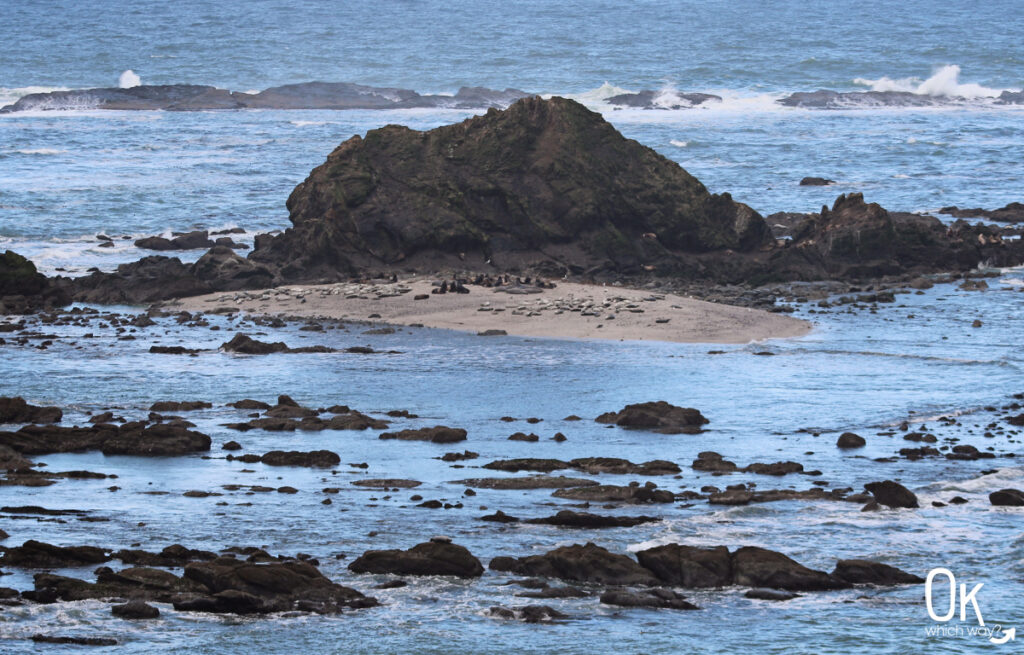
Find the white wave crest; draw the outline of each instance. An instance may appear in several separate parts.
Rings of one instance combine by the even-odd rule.
[[[63,154],[67,152],[66,150],[47,148],[40,148],[36,149],[21,149],[16,151],[17,153],[27,155],[50,155]]]
[[[615,96],[634,92],[630,90],[616,86],[606,81],[598,88],[575,94],[553,94],[577,101],[589,107],[593,107],[599,105],[603,105],[607,99]],[[542,97],[550,98],[552,94],[548,94]]]
[[[120,74],[118,84],[119,88],[125,89],[140,86],[141,84],[141,79],[132,69],[127,69]]]
[[[941,67],[930,77],[925,80],[915,77],[896,79],[884,77],[878,79],[858,78],[854,79],[854,83],[863,86],[869,86],[871,91],[888,92],[903,92],[938,97],[954,97],[970,99],[998,97],[1004,89],[995,89],[972,83],[961,84],[959,80],[961,69],[959,65],[947,65]]]
[[[676,147],[683,148],[687,147],[690,143],[686,141],[671,139],[670,144]]]
[[[48,93],[59,91],[66,91],[70,88],[62,87],[28,86],[30,87],[18,87],[14,88],[0,87],[0,107],[15,103],[18,100],[26,95]]]

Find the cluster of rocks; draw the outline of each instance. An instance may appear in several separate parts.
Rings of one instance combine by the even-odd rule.
[[[820,475],[820,471],[805,471],[803,465],[797,462],[790,461],[769,463],[754,463],[742,468],[729,460],[725,460],[721,454],[711,451],[700,452],[691,466],[694,470],[722,474],[741,472],[775,476],[784,476],[791,473],[800,473],[808,475]]]
[[[13,424],[32,423],[56,423],[62,421],[63,413],[60,408],[51,406],[36,406],[29,404],[21,397],[0,397],[0,424],[9,423]]]
[[[495,471],[504,471],[508,473],[517,473],[521,471],[536,471],[542,473],[548,473],[565,469],[573,469],[594,475],[605,473],[620,475],[673,475],[681,471],[678,465],[662,459],[657,459],[637,465],[627,459],[615,457],[580,457],[566,462],[559,459],[545,459],[530,457],[523,457],[515,459],[500,459],[483,465],[483,468]]]
[[[127,422],[120,425],[109,423],[98,423],[85,427],[64,427],[49,425],[27,425],[15,432],[0,432],[0,446],[5,446],[19,453],[26,455],[74,452],[98,451],[108,455],[164,456],[189,454],[209,450],[211,441],[208,436],[182,426],[143,420]]]
[[[185,611],[242,614],[265,614],[292,610],[321,613],[338,613],[348,609],[372,607],[378,604],[376,600],[350,588],[332,582],[319,571],[312,560],[272,558],[260,549],[237,549],[252,554],[244,561],[232,554],[220,555],[172,546],[158,554],[135,551],[109,552],[93,546],[60,547],[29,540],[22,546],[7,549],[0,563],[26,568],[51,568],[99,564],[118,559],[139,565],[117,571],[105,566],[96,569],[96,582],[48,573],[34,575],[34,589],[20,594],[24,599],[40,603],[94,599],[130,599],[129,603],[116,606],[112,613],[127,618],[151,618],[159,615],[145,601],[171,603],[176,610]],[[182,576],[152,566],[184,566]]]
[[[249,409],[262,410],[263,414],[244,422],[225,423],[226,428],[242,431],[257,429],[278,432],[299,430],[303,431],[387,429],[389,422],[374,418],[343,405],[337,405],[326,408],[316,409],[304,407],[288,395],[281,395],[274,407],[261,401],[247,399],[230,404],[237,409]],[[330,418],[321,418],[320,414],[331,414]]]

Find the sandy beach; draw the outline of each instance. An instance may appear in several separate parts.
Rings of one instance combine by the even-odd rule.
[[[503,330],[509,335],[561,338],[709,343],[740,343],[805,335],[812,328],[808,322],[783,315],[746,308],[717,304],[675,295],[619,287],[561,283],[551,290],[531,286],[490,288],[469,285],[470,293],[432,293],[440,282],[433,278],[418,278],[389,283],[341,283],[325,285],[293,285],[258,291],[229,292],[186,298],[166,304],[165,308],[201,312],[223,311],[229,308],[252,314],[317,317],[476,332]]]

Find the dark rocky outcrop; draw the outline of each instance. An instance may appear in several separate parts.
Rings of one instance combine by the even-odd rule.
[[[462,267],[492,264],[502,268],[540,261],[557,270],[589,270],[597,266],[625,272],[653,262],[666,272],[681,268],[679,254],[755,250],[774,242],[759,214],[725,195],[712,195],[681,167],[646,147],[622,136],[599,115],[570,100],[526,98],[501,111],[494,110],[459,124],[418,132],[399,126],[386,126],[345,142],[293,192],[287,202],[293,227],[278,237],[260,239],[250,259],[277,268],[285,279],[336,277],[368,269],[386,269],[423,262],[435,270],[449,263]]]
[[[618,412],[609,412],[602,414],[595,419],[598,423],[614,424],[623,427],[652,431],[669,434],[699,432],[703,425],[710,421],[702,415],[699,410],[675,406],[663,401],[657,401],[628,405]]]
[[[1024,506],[1024,491],[1010,488],[996,491],[989,494],[990,503],[995,506]]]
[[[924,579],[916,575],[911,574],[889,565],[868,560],[839,560],[831,576],[853,584],[863,584],[886,585],[909,584],[924,583]]]
[[[55,423],[61,421],[63,414],[61,408],[48,406],[43,407],[30,405],[22,397],[0,397],[0,424],[5,423]]]
[[[919,507],[918,500],[915,494],[902,485],[890,480],[886,480],[879,482],[874,482],[864,485],[864,488],[874,496],[876,502],[891,508],[915,508]]]
[[[250,355],[262,355],[278,353],[327,353],[336,352],[335,349],[323,346],[311,346],[292,348],[281,342],[261,342],[243,333],[238,333],[230,340],[220,345],[222,351]]]
[[[799,181],[799,186],[826,186],[835,184],[835,181],[826,178],[818,177],[804,177]]]
[[[454,483],[470,487],[493,489],[516,490],[550,488],[557,489],[563,489],[583,487],[596,487],[599,483],[593,480],[560,476],[537,475],[528,476],[501,478],[478,478],[459,480]]]
[[[545,605],[529,605],[525,606],[517,606],[510,608],[499,606],[490,607],[487,614],[492,617],[508,620],[519,620],[529,623],[541,623],[571,618],[569,616],[555,609]]]
[[[212,440],[206,435],[186,428],[165,423],[147,425],[143,422],[130,422],[119,426],[107,423],[99,423],[89,427],[69,427],[28,425],[15,432],[0,432],[0,444],[26,455],[99,450],[108,455],[166,456],[208,451]]]
[[[492,570],[503,571],[525,576],[555,578],[579,582],[629,586],[633,585],[656,586],[658,582],[654,575],[628,556],[613,553],[592,543],[575,545],[558,548],[541,555],[535,555],[521,558],[499,557],[493,559],[489,566]]]
[[[386,573],[398,575],[447,575],[461,577],[479,577],[485,571],[480,561],[465,548],[444,540],[435,539],[415,546],[407,550],[369,550],[348,565],[349,570],[358,573]]]
[[[184,264],[177,258],[152,256],[118,266],[114,273],[94,272],[88,276],[63,281],[75,301],[113,304],[139,304],[222,291],[270,287],[274,277],[268,269],[238,255],[230,248],[216,245],[193,264]]]
[[[44,308],[64,305],[71,301],[67,293],[38,271],[33,263],[24,257],[8,249],[0,257],[0,315],[28,313]]]
[[[21,546],[8,547],[0,561],[0,565],[27,568],[59,568],[92,565],[109,561],[111,557],[104,549],[92,546],[81,546],[61,547],[33,540],[28,540]]]

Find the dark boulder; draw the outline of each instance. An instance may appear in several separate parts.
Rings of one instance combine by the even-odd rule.
[[[876,502],[891,508],[915,508],[919,507],[918,500],[915,494],[899,483],[889,480],[878,482],[874,482],[864,485],[864,488],[874,496]]]
[[[575,545],[558,548],[541,555],[534,555],[521,558],[501,557],[493,559],[489,565],[492,570],[504,571],[523,576],[556,578],[579,582],[629,586],[634,585],[654,586],[659,583],[653,574],[628,556],[612,553],[592,543],[584,545]]]
[[[990,493],[989,497],[991,505],[998,506],[1024,506],[1024,491],[1010,488],[1005,489]]]
[[[553,494],[557,498],[594,502],[618,502],[632,504],[670,503],[675,501],[675,494],[667,490],[659,489],[653,482],[647,482],[642,486],[635,483],[626,486],[606,485],[592,485],[578,486],[560,489]]]
[[[464,547],[440,540],[433,540],[415,546],[407,550],[369,550],[348,565],[349,569],[356,573],[386,573],[398,575],[446,575],[462,577],[480,577],[484,571],[483,564]]]
[[[0,257],[0,315],[11,313],[26,313],[47,307],[59,306],[69,303],[70,299],[64,290],[56,286],[45,276],[38,272],[34,264],[24,257],[8,249]]]
[[[697,409],[677,407],[664,401],[658,401],[628,405],[618,412],[608,412],[597,417],[595,422],[670,434],[681,433],[695,433],[700,431],[702,425],[710,423]]]
[[[835,184],[835,181],[826,178],[818,177],[804,177],[799,181],[799,186],[826,186]]]
[[[851,432],[845,432],[837,439],[837,447],[843,449],[859,448],[866,445],[866,441],[863,437]]]

